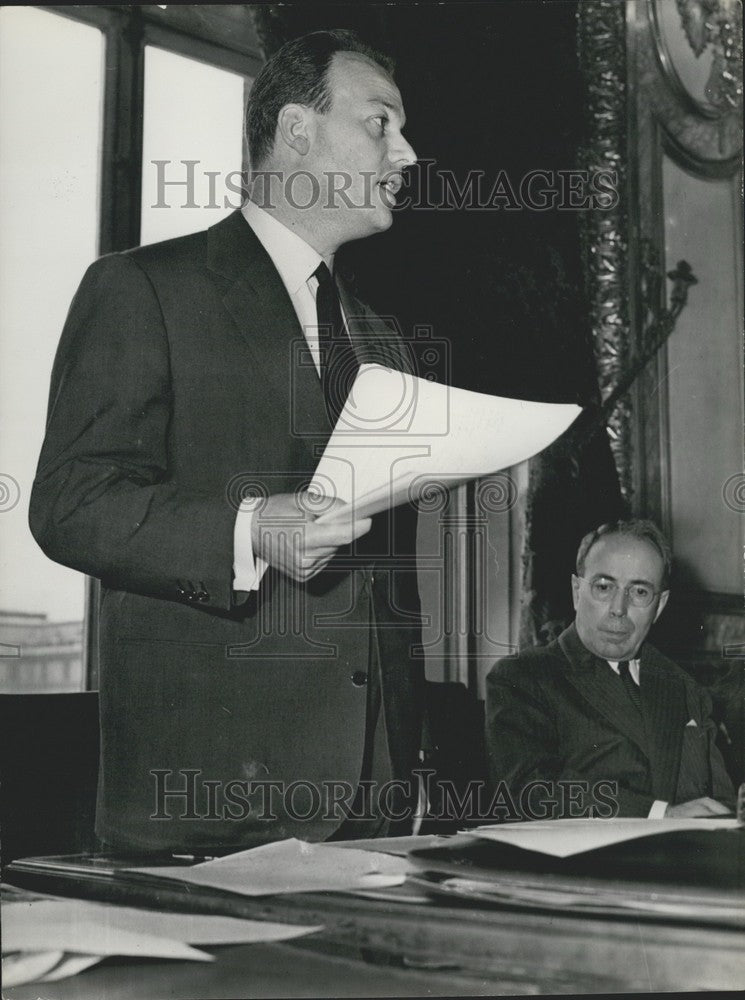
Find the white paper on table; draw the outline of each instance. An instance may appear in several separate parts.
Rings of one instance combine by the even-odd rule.
[[[113,923],[99,923],[96,917],[89,916],[73,921],[67,918],[65,906],[54,903],[48,904],[58,909],[47,911],[43,920],[39,920],[39,911],[31,908],[33,904],[25,902],[11,902],[2,907],[3,927],[3,952],[55,950],[66,952],[79,952],[92,955],[115,955],[213,961],[213,956],[198,950],[181,941],[143,931],[135,931],[117,926]]]
[[[64,952],[59,950],[53,951],[40,951],[39,950],[2,954],[2,977],[3,985],[8,988],[43,979],[45,975],[55,968],[64,958]]]
[[[321,930],[319,926],[298,925],[214,915],[169,912],[161,910],[116,905],[76,899],[58,898],[14,902],[3,905],[3,922],[9,921],[29,934],[32,926],[37,928],[37,941],[45,937],[45,927],[65,922],[73,927],[92,922],[112,929],[192,944],[210,946],[228,944],[261,943],[286,940]],[[89,951],[85,938],[79,937],[77,947],[65,949],[71,951]]]
[[[57,981],[74,976],[100,962],[103,960],[104,956],[100,955],[70,954],[66,954],[59,963],[50,971],[41,977],[40,981],[47,982]]]
[[[251,896],[322,891],[347,891],[351,889],[387,887],[402,884],[408,872],[415,870],[405,859],[371,851],[351,850],[325,844],[315,844],[292,838],[265,845],[192,866],[137,868],[131,870]]]
[[[737,819],[664,819],[625,818],[613,819],[591,818],[574,819],[562,819],[478,827],[467,831],[471,836],[506,844],[556,857],[563,858],[639,838],[682,831],[714,831],[738,827]]]
[[[448,488],[473,478],[486,476],[517,464],[543,450],[569,427],[581,411],[577,405],[526,401],[463,390],[374,364],[362,365],[307,492],[317,496],[338,499],[354,506],[355,516],[368,515],[409,500],[415,501],[436,482]],[[343,514],[343,507],[323,512],[322,500],[314,504],[320,520],[329,521]]]

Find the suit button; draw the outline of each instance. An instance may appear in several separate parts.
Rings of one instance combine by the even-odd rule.
[[[186,592],[183,588],[179,586],[176,591],[178,597],[182,598],[186,597]]]
[[[209,601],[209,595],[207,591],[201,590],[196,595],[196,599],[200,602],[205,602]]]
[[[363,687],[367,684],[368,680],[368,674],[364,671],[359,670],[354,672],[351,676],[351,679],[354,686],[359,687]]]

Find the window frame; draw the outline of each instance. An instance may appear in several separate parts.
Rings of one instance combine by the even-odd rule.
[[[141,222],[145,47],[151,45],[254,79],[265,62],[248,5],[198,5],[166,5],[165,10],[156,5],[38,5],[38,9],[97,27],[104,33],[104,80],[99,213],[98,256],[139,246]],[[83,629],[83,666],[84,690],[97,690],[99,676],[98,645],[98,613],[100,581],[86,576]]]

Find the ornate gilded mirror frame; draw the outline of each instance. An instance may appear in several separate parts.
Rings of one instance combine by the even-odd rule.
[[[590,214],[585,222],[585,262],[598,373],[603,399],[636,373],[631,390],[619,399],[607,423],[622,494],[633,513],[654,518],[671,538],[679,563],[675,590],[680,612],[665,618],[691,621],[679,640],[690,649],[736,653],[745,639],[742,566],[745,481],[743,473],[742,265],[742,8],[737,0],[592,0],[579,6],[579,53],[587,84],[589,130],[584,162],[589,170],[610,169],[616,171],[618,202],[609,212]]]

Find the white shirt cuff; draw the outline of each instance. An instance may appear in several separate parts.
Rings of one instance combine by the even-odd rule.
[[[251,532],[253,517],[255,511],[261,500],[257,498],[250,498],[242,501],[236,517],[234,529],[234,537],[233,590],[247,592],[259,589],[260,583],[268,565],[264,560],[254,555]]]
[[[664,818],[668,804],[668,802],[660,800],[655,800],[650,809],[648,816],[649,819],[659,819]]]

